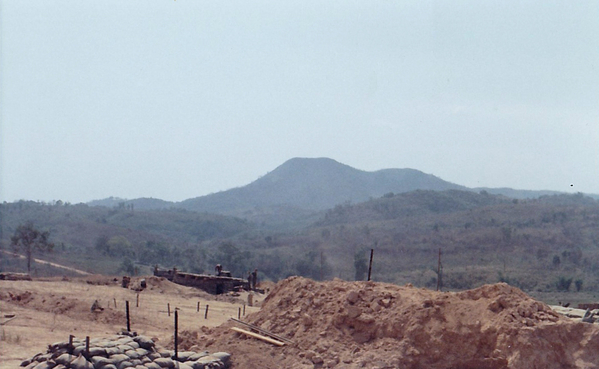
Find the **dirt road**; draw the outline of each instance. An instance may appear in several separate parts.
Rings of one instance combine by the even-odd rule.
[[[91,275],[91,274],[85,271],[74,268],[59,264],[40,259],[36,258],[34,258],[35,263],[49,265],[54,267],[71,271],[77,273],[81,275]],[[2,251],[3,253],[22,259],[26,259],[26,256],[19,254],[3,250]]]

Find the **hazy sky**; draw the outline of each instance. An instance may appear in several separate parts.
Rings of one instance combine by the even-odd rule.
[[[599,193],[599,1],[218,1],[14,1],[0,1],[1,52],[0,59],[0,201],[30,200],[83,202],[112,196],[127,198],[152,197],[177,201],[248,184],[292,157],[328,157],[358,169],[413,168],[461,185]]]

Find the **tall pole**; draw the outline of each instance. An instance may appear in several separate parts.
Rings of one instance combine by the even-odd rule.
[[[323,269],[324,257],[323,252],[321,249],[320,256],[320,279],[322,282],[323,278]]]
[[[178,311],[179,310],[175,309],[174,316],[174,356],[175,360],[178,360]]]
[[[368,274],[368,281],[372,280],[371,279],[371,275],[372,267],[373,257],[374,249],[371,249],[370,258]]]
[[[436,290],[438,291],[442,288],[441,275],[441,248],[439,248],[438,257],[437,279],[437,286]]]
[[[126,313],[127,327],[127,331],[129,332],[131,331],[130,326],[130,314],[129,305],[129,301],[126,301]]]

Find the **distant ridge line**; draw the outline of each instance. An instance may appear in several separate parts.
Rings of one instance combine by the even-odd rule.
[[[418,190],[432,190],[437,191],[456,190],[485,192],[517,199],[536,198],[541,196],[562,194],[565,192],[551,191],[519,190],[508,188],[470,188],[446,181],[431,174],[427,174],[415,169],[383,169],[370,172],[353,168],[330,158],[301,158],[297,157],[288,160],[265,175],[246,185],[178,202],[174,202],[151,198],[141,198],[130,200],[114,197],[88,202],[89,206],[99,206],[116,207],[121,203],[130,204],[140,210],[177,208],[192,211],[241,216],[245,213],[264,210],[271,207],[286,208],[292,211],[321,211],[347,202],[356,203],[379,197],[389,193],[403,193]],[[598,200],[599,195],[589,195]]]

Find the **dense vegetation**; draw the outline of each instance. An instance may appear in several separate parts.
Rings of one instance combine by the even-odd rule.
[[[573,279],[582,287],[597,291],[599,278],[599,202],[580,195],[549,196],[531,200],[518,200],[490,195],[484,192],[480,194],[458,191],[434,192],[427,190],[398,195],[389,194],[383,198],[351,206],[340,206],[328,211],[320,224],[324,233],[336,236],[329,250],[343,255],[343,250],[359,250],[364,246],[371,246],[377,251],[375,279],[435,287],[438,252],[442,251],[443,285],[458,289],[474,287],[484,283],[504,281],[527,290],[551,290],[561,288],[560,278]],[[346,277],[352,271],[346,269]]]
[[[245,219],[175,209],[145,210],[122,204],[111,208],[59,203],[50,204],[22,201],[0,205],[2,249],[8,250],[11,237],[19,225],[30,222],[42,231],[49,231],[56,248],[53,253],[38,257],[98,273],[147,273],[154,264],[195,272],[213,272],[214,264],[219,263],[239,277],[244,277],[249,269],[258,268],[262,276],[275,280],[297,274],[317,279],[339,277],[345,279],[365,279],[370,249],[374,249],[373,280],[412,284],[435,288],[437,281],[437,262],[440,249],[442,256],[442,283],[445,288],[462,289],[499,281],[504,281],[530,291],[582,290],[596,292],[599,288],[599,202],[583,195],[555,195],[526,200],[475,192],[451,190],[442,192],[418,191],[399,194],[390,193],[362,203],[338,205],[326,211],[311,214],[312,224],[275,230]],[[2,253],[0,269],[11,270],[23,267],[22,262]],[[39,274],[65,272],[34,265],[33,270]]]
[[[20,224],[30,222],[44,231],[49,231],[56,246],[54,253],[45,255],[45,259],[59,261],[71,266],[97,273],[113,274],[121,272],[124,266],[130,266],[134,262],[143,267],[157,264],[171,267],[176,265],[183,269],[201,272],[206,263],[201,260],[205,258],[204,245],[211,240],[229,238],[241,232],[250,230],[251,226],[244,220],[236,218],[190,212],[181,209],[144,211],[135,209],[122,203],[115,208],[93,207],[83,204],[72,205],[63,203],[47,204],[28,201],[0,204],[0,214],[2,221],[2,244],[5,249],[10,250],[6,241]],[[6,255],[2,261],[4,269],[11,260]]]

